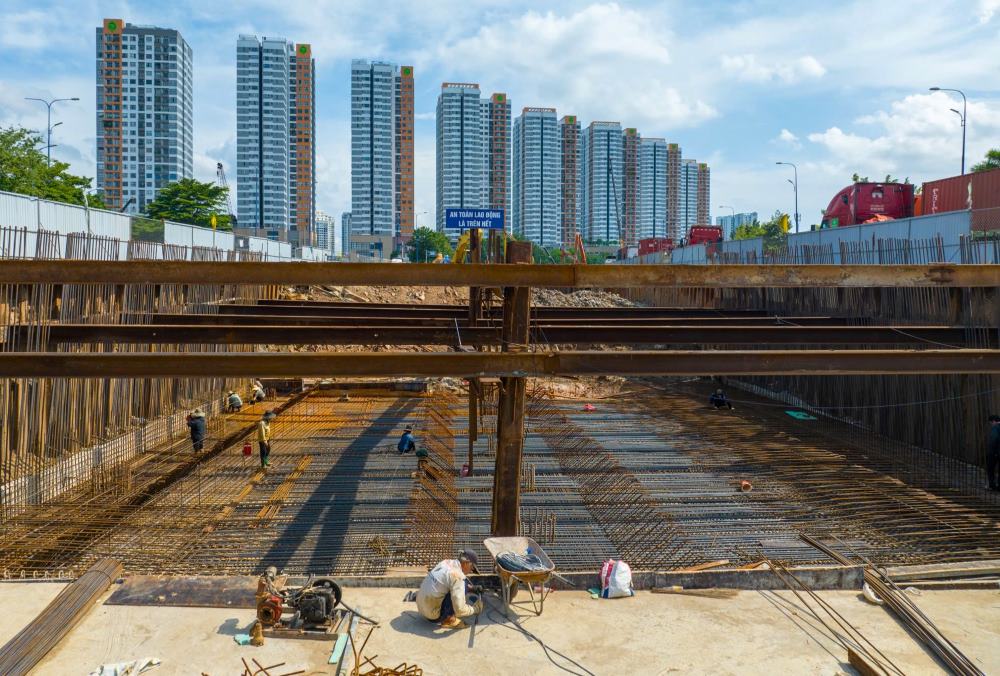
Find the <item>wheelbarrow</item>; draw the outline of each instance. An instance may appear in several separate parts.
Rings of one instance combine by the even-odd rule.
[[[505,612],[509,617],[513,598],[516,596],[519,584],[523,584],[528,590],[531,605],[535,614],[541,615],[545,599],[552,590],[546,584],[555,572],[555,565],[533,538],[516,536],[514,537],[492,537],[484,540],[484,545],[494,559],[494,567],[500,581],[500,592],[505,608]],[[531,554],[537,556],[544,568],[537,570],[510,570],[504,567],[497,557],[507,552],[523,556]],[[535,585],[539,585],[536,593]]]

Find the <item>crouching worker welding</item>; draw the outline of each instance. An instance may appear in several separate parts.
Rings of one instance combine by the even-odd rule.
[[[730,410],[735,410],[731,402],[721,388],[715,391],[709,398],[710,405],[714,406],[716,410],[726,407]]]
[[[467,549],[460,552],[457,560],[444,560],[432,569],[422,583],[416,597],[417,606],[421,615],[445,628],[458,628],[466,625],[458,618],[479,614],[483,609],[483,602],[480,593],[468,594],[469,591],[481,592],[478,587],[470,586],[466,576],[476,571],[477,557],[473,551]]]

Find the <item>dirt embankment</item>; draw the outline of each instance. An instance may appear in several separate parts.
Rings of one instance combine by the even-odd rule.
[[[432,287],[378,286],[351,287],[335,286],[313,286],[305,293],[293,287],[286,287],[281,295],[283,299],[346,302],[436,305],[465,305],[468,301],[468,290],[464,287]],[[552,289],[537,289],[532,289],[532,302],[533,306],[594,308],[605,307],[635,307],[635,303],[616,294],[596,290],[584,289],[567,293]]]

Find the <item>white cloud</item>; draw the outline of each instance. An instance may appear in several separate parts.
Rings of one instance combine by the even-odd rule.
[[[978,5],[978,15],[980,23],[988,23],[997,12],[1000,11],[1000,0],[979,0]]]
[[[875,175],[892,173],[924,180],[958,173],[961,144],[960,117],[950,110],[961,109],[961,102],[940,92],[931,94],[917,94],[892,102],[889,109],[862,116],[854,120],[858,126],[873,128],[867,133],[845,131],[836,126],[808,135],[808,139],[828,152],[828,162],[844,171]],[[975,101],[968,104],[967,167],[980,159],[988,148],[1000,145],[1000,101]]]
[[[826,69],[815,57],[808,55],[792,60],[768,63],[759,62],[755,55],[751,54],[733,56],[722,56],[721,63],[723,70],[743,81],[762,83],[777,81],[786,84],[793,84],[803,80],[819,78],[826,74]]]
[[[697,124],[718,114],[712,105],[678,87],[682,75],[674,65],[667,46],[672,40],[671,30],[653,12],[635,10],[614,4],[593,4],[569,13],[529,11],[513,18],[482,26],[476,33],[451,43],[442,43],[438,49],[423,56],[423,70],[436,69],[455,79],[479,81],[486,92],[507,91],[517,112],[522,106],[554,106],[562,114],[575,114],[586,119],[620,120],[625,126],[638,126],[648,132],[662,133],[664,129]]]
[[[794,133],[787,129],[783,128],[774,140],[785,144],[797,150],[802,147],[799,138]]]

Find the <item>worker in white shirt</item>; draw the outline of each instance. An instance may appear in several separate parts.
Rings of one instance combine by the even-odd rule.
[[[465,625],[459,618],[479,614],[483,609],[483,602],[480,594],[467,594],[472,589],[467,580],[469,574],[476,572],[477,556],[472,550],[466,549],[459,553],[457,559],[443,560],[429,572],[419,588],[416,599],[418,610],[425,618],[433,622],[438,622],[443,628],[457,628]]]

